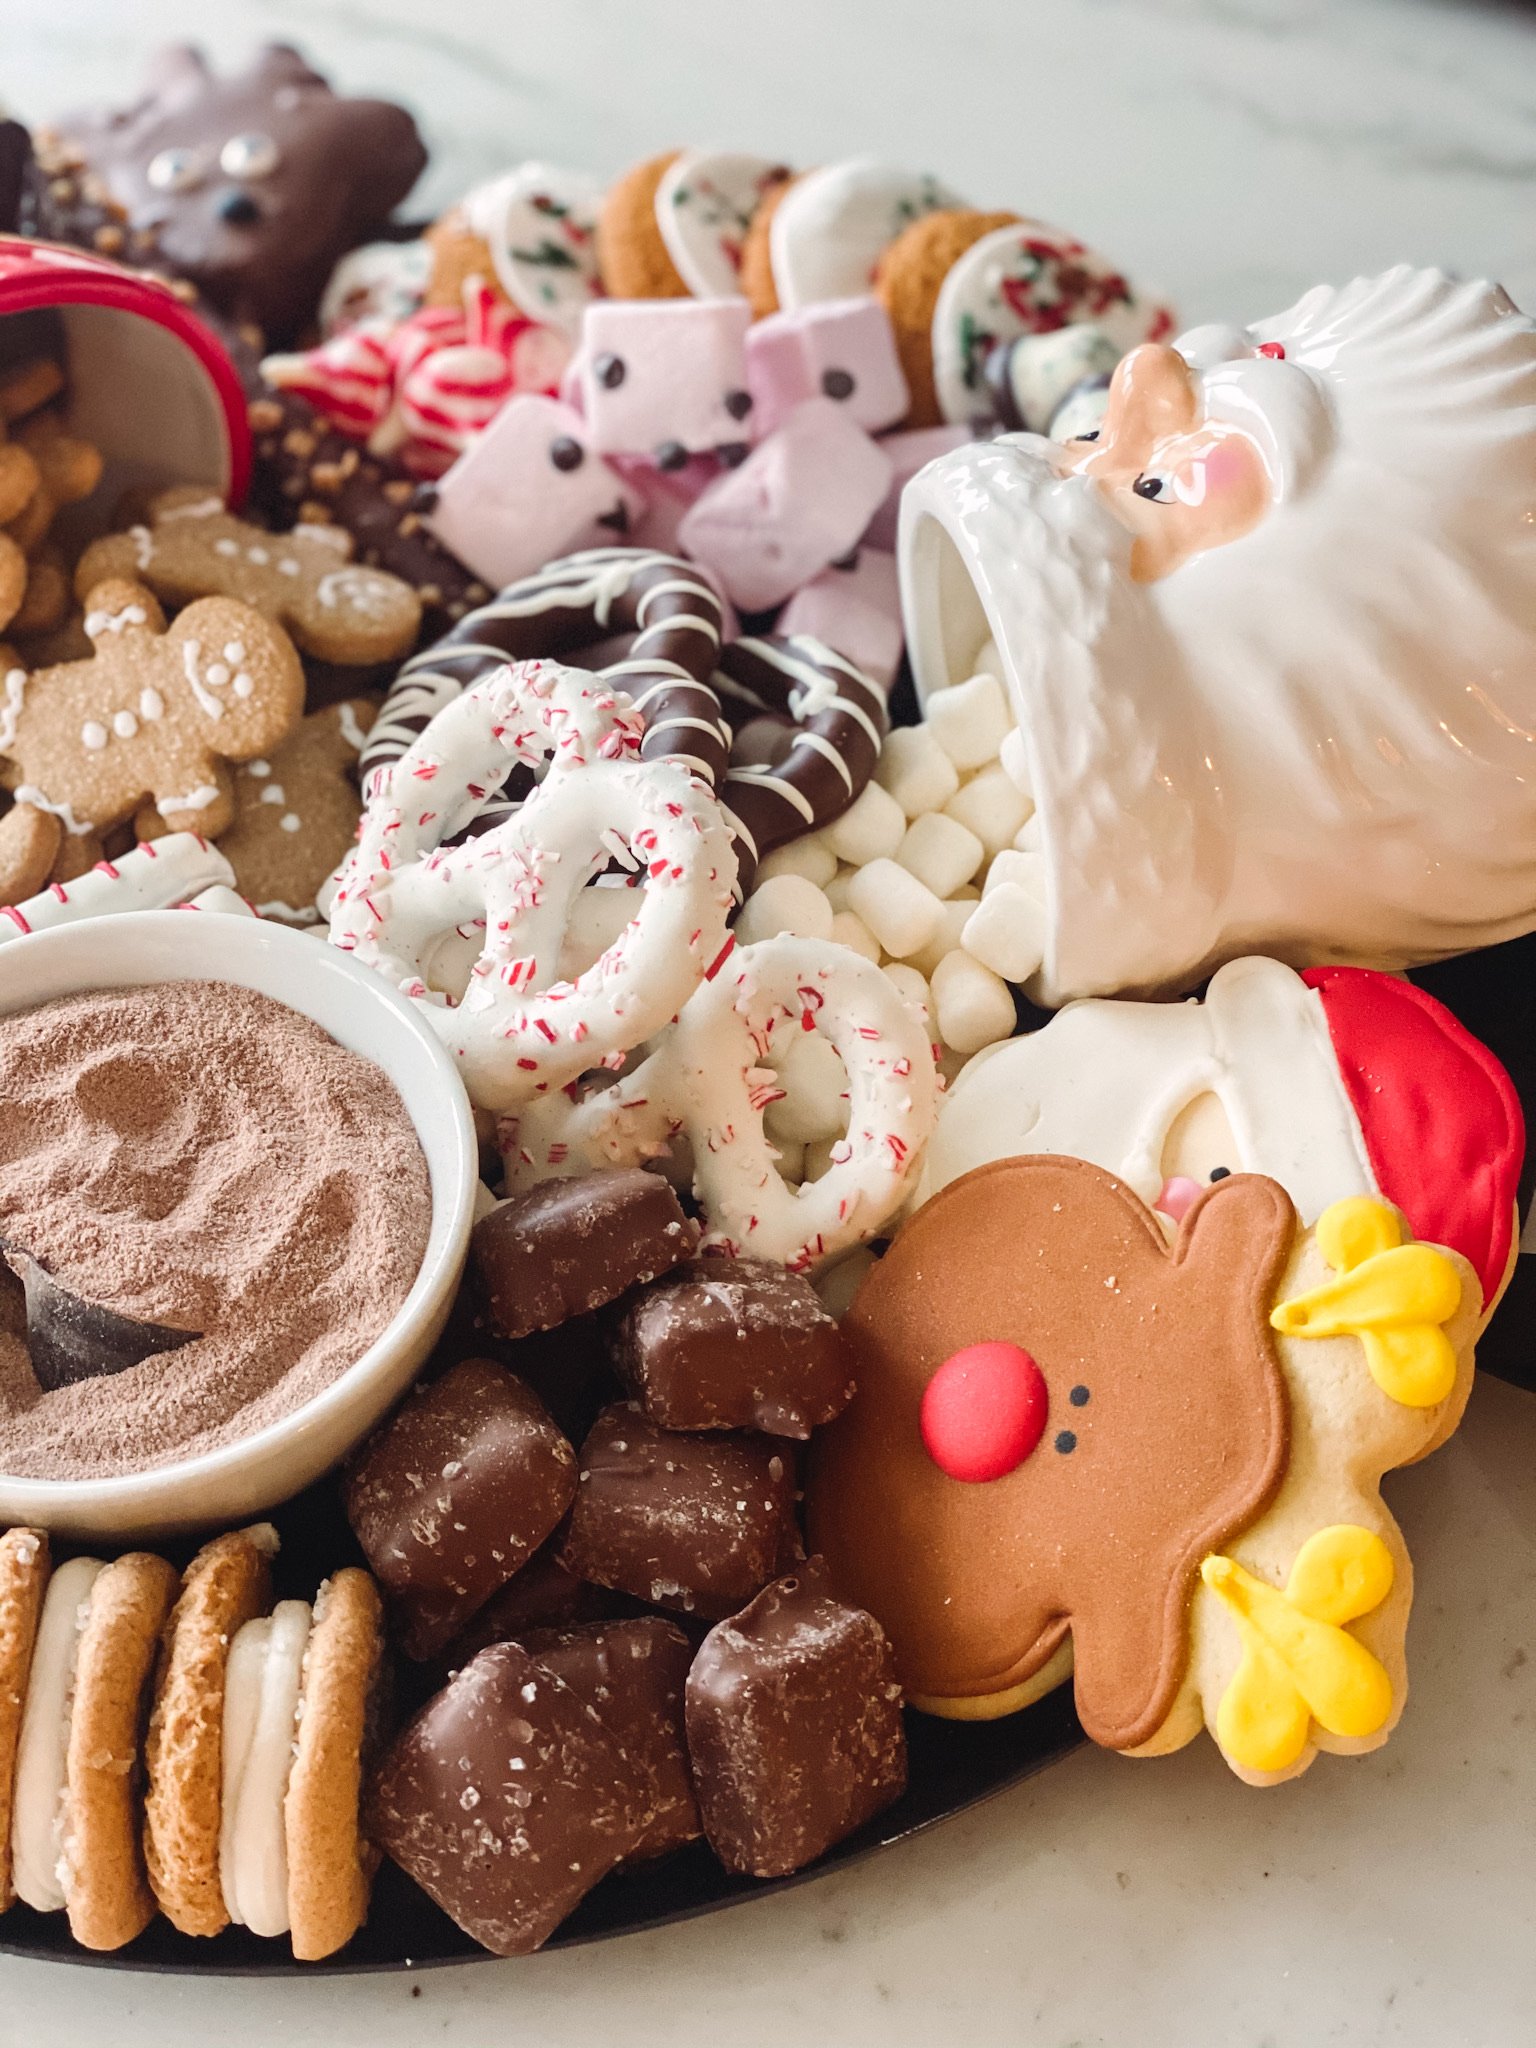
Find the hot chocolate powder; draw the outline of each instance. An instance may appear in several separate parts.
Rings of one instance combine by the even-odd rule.
[[[18,1476],[81,1480],[144,1470],[230,1443],[290,1413],[332,1383],[381,1334],[409,1291],[425,1249],[431,1215],[428,1170],[408,1115],[387,1076],[285,1005],[227,983],[193,982],[83,994],[0,1020],[0,1235],[25,1248],[67,1287],[126,1315],[203,1332],[197,1341],[119,1374],[41,1393],[20,1339],[19,1289],[0,1268],[0,1471]]]

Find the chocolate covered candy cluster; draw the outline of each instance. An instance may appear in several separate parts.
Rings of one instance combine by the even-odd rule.
[[[854,1391],[837,1326],[805,1279],[755,1261],[694,1257],[698,1232],[664,1179],[617,1168],[547,1184],[490,1212],[476,1228],[472,1261],[487,1343],[507,1362],[465,1357],[422,1388],[360,1454],[344,1486],[350,1522],[386,1593],[400,1647],[450,1675],[395,1742],[375,1777],[369,1819],[375,1838],[475,1939],[506,1955],[538,1947],[604,1874],[706,1837],[727,1868],[766,1877],[799,1868],[861,1825],[903,1789],[906,1745],[888,1645],[872,1617],[835,1599],[819,1563],[805,1561],[797,1514],[797,1444],[844,1407]],[[529,1357],[554,1405],[562,1406],[561,1357],[583,1374],[597,1345],[613,1391],[575,1448],[518,1369]]]

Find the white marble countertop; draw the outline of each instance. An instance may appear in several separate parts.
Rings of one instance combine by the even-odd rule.
[[[1524,2047],[1536,2032],[1536,1399],[1485,1380],[1459,1436],[1432,1461],[1388,1483],[1418,1567],[1409,1712],[1386,1752],[1260,1795],[1234,1783],[1207,1742],[1155,1764],[1084,1751],[985,1807],[856,1868],[693,1924],[544,1958],[387,1978],[214,1984],[0,1960],[0,2044],[221,2042],[227,2048],[508,2042],[518,2048],[755,2048],[805,2038],[846,2048],[988,2042],[1145,2048]],[[739,141],[805,163],[866,149],[936,168],[985,205],[1019,205],[1070,227],[1173,296],[1189,319],[1261,316],[1313,282],[1406,257],[1496,276],[1536,306],[1536,14],[1411,0],[834,0],[568,0],[536,9],[489,0],[205,0],[0,0],[0,92],[25,117],[125,91],[151,38],[197,37],[226,62],[268,35],[296,39],[339,84],[408,98],[435,145],[427,207],[520,155],[562,158],[605,172],[684,139]]]

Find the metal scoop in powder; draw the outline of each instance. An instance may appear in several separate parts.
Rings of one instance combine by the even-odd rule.
[[[34,1375],[46,1393],[86,1379],[113,1375],[138,1364],[149,1356],[178,1349],[194,1341],[202,1333],[129,1318],[76,1294],[59,1283],[32,1255],[5,1239],[0,1239],[0,1252],[24,1289],[28,1350]]]

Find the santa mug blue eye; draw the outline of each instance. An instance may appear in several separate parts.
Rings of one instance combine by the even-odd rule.
[[[208,168],[207,156],[203,151],[189,147],[167,147],[152,157],[145,171],[146,181],[155,191],[178,194],[192,190],[205,181]]]
[[[220,152],[219,163],[221,171],[228,177],[249,180],[258,180],[272,175],[279,165],[281,153],[275,141],[263,132],[249,132],[236,135],[225,142]]]

